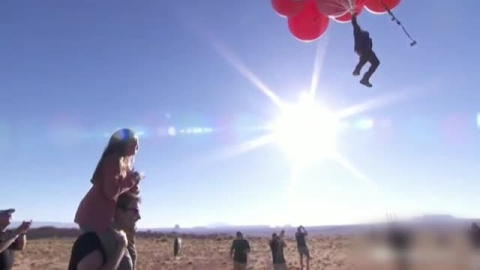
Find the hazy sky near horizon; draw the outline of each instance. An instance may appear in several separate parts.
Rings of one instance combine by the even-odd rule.
[[[4,190],[0,199],[0,209],[16,207],[15,219],[72,222],[78,204],[91,185],[89,181],[110,133],[119,127],[131,127],[142,133],[136,167],[148,176],[140,186],[143,200],[141,227],[197,226],[220,222],[239,225],[254,224],[338,224],[364,222],[384,218],[386,211],[406,216],[425,213],[451,214],[462,217],[477,217],[479,161],[480,148],[478,73],[480,39],[477,32],[479,3],[429,0],[422,1],[404,0],[394,12],[418,41],[418,45],[412,48],[400,28],[386,15],[378,16],[364,11],[359,18],[360,24],[370,31],[381,66],[372,78],[373,88],[365,88],[351,74],[356,63],[351,25],[331,22],[326,34],[314,43],[299,42],[289,33],[286,19],[277,16],[268,0],[212,1],[57,1],[2,0],[0,6],[0,182]],[[279,116],[279,108],[238,70],[239,62],[283,100],[293,101],[310,86],[317,49],[321,56],[317,100],[333,111],[371,102],[384,105],[344,118],[347,127],[338,137],[338,151],[356,170],[356,174],[336,160],[328,160],[294,171],[290,160],[278,144],[272,143],[238,154],[244,143],[264,135],[266,126]]]

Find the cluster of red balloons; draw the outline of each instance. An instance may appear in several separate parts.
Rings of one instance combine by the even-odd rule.
[[[387,12],[386,7],[391,10],[400,4],[401,0],[271,0],[272,6],[279,15],[288,19],[288,27],[291,33],[299,40],[307,42],[313,41],[321,37],[326,31],[329,25],[330,19],[340,23],[347,23],[351,21],[353,9],[358,15],[365,9],[374,14],[383,14]]]

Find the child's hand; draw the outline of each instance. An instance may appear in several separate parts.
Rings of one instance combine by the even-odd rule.
[[[119,231],[114,230],[114,234],[116,242],[117,242],[119,247],[123,248],[127,247],[128,243],[128,240],[125,232],[121,230]]]
[[[133,171],[131,177],[132,177],[134,181],[138,183],[141,180],[145,178],[145,177],[144,173],[139,172],[135,171]]]
[[[139,194],[140,192],[140,190],[138,184],[136,185],[134,185],[132,189],[130,191],[136,194]]]

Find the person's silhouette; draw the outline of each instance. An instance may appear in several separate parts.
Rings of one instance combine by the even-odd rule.
[[[177,259],[180,255],[182,245],[182,241],[180,237],[177,233],[174,233],[174,258]]]
[[[352,23],[354,30],[354,48],[355,52],[359,55],[359,61],[353,73],[354,77],[360,75],[361,70],[366,63],[370,62],[371,65],[369,69],[364,75],[360,82],[362,84],[368,87],[373,87],[369,80],[380,64],[380,62],[373,50],[373,45],[372,40],[370,37],[369,32],[362,30],[358,24],[356,14],[353,14],[352,19]]]
[[[396,259],[397,269],[402,270],[406,270],[410,268],[410,261],[407,255],[408,251],[411,246],[411,234],[406,228],[402,228],[397,222],[391,222],[388,228],[387,235],[390,247],[394,253],[395,259]]]

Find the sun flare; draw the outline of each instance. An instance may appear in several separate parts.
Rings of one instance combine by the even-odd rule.
[[[310,94],[305,93],[300,96],[299,102],[291,104],[285,104],[279,117],[274,126],[274,133],[276,142],[284,149],[293,162],[302,164],[314,162],[322,158],[328,158],[336,155],[336,142],[338,127],[339,126],[337,120],[332,113],[318,104]]]

